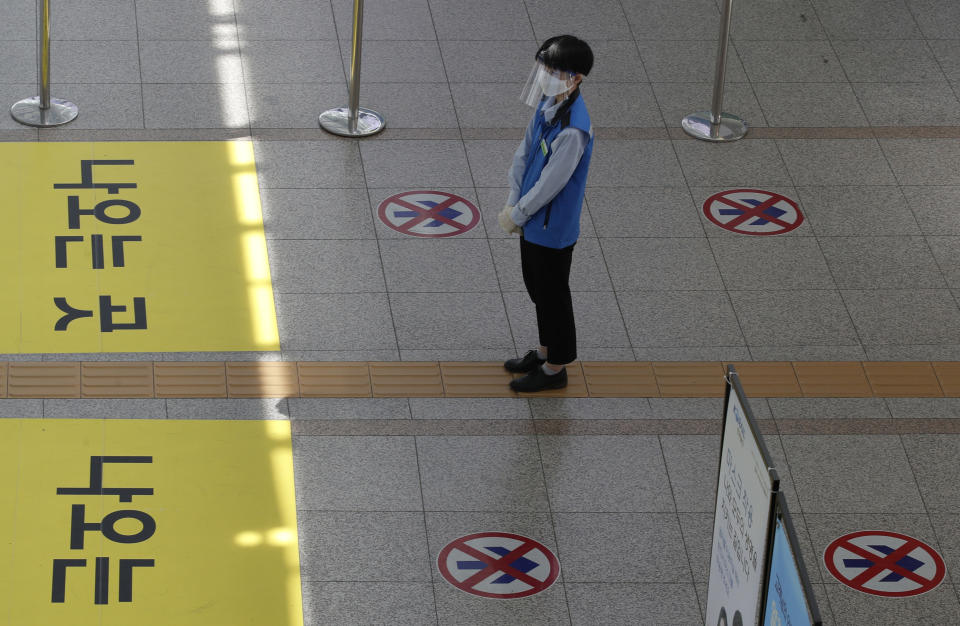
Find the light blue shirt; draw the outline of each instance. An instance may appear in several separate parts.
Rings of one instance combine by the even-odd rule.
[[[525,138],[515,152],[508,176],[510,187],[507,205],[514,207],[511,213],[511,218],[517,225],[522,226],[538,211],[550,202],[567,184],[577,167],[590,138],[588,134],[576,128],[568,127],[562,130],[550,145],[551,155],[537,182],[523,197],[519,197],[527,156],[530,149],[538,149],[532,136],[533,122],[526,129]],[[543,108],[545,120],[550,123],[565,100]]]

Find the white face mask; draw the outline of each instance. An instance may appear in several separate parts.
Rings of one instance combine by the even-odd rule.
[[[574,74],[566,71],[552,71],[538,61],[534,66],[528,79],[521,93],[521,100],[531,107],[537,107],[543,97],[555,97],[568,91],[574,86]]]
[[[549,97],[556,96],[567,91],[569,88],[567,81],[547,73],[543,72],[539,77],[540,87],[544,95]]]

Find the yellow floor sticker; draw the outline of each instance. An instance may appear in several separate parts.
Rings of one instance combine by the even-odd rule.
[[[0,353],[42,353],[279,350],[279,342],[252,144],[248,141],[210,142],[0,143],[0,213],[4,226],[0,231],[0,291],[5,306],[0,307]]]
[[[4,479],[0,492],[0,624],[12,626],[171,626],[303,626],[293,471],[289,422],[281,421],[47,420],[0,420],[0,470]]]

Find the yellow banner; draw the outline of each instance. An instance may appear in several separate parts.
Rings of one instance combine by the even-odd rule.
[[[303,626],[293,471],[289,422],[281,421],[45,420],[0,420],[0,538],[0,624],[12,626],[220,626]]]
[[[252,143],[220,142],[0,143],[0,213],[4,226],[0,231],[0,288],[5,306],[0,307],[0,353],[30,353],[279,350],[279,343]]]

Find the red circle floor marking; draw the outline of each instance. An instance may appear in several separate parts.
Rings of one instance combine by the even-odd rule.
[[[886,531],[860,531],[841,536],[833,541],[824,551],[824,562],[830,573],[842,583],[854,589],[865,593],[887,597],[905,597],[926,593],[940,584],[945,576],[945,565],[941,556],[931,547],[921,541],[903,534]]]
[[[710,221],[723,229],[740,234],[755,235],[774,235],[786,233],[803,224],[804,218],[796,202],[782,194],[756,189],[736,189],[720,192],[709,197],[703,205],[703,212]]]
[[[378,216],[385,225],[398,232],[411,236],[433,238],[457,236],[470,230],[480,221],[480,213],[477,207],[464,198],[453,194],[439,191],[423,190],[398,193],[384,200],[378,207]]]
[[[498,532],[483,532],[469,535],[453,540],[440,551],[437,562],[438,569],[443,578],[458,589],[477,596],[500,599],[521,598],[542,592],[553,584],[559,575],[560,567],[558,559],[546,546],[532,539],[517,534]]]

